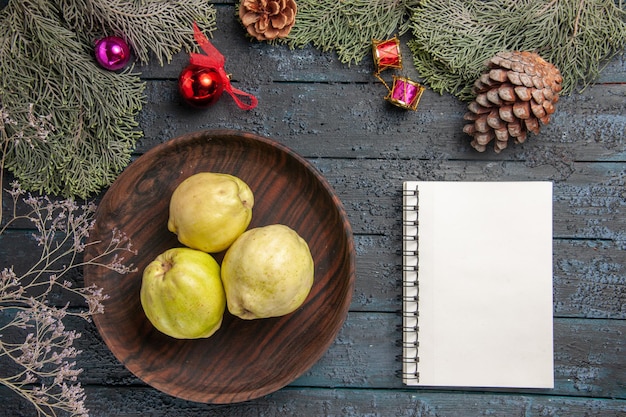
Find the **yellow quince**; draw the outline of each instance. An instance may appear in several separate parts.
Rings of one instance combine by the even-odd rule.
[[[179,241],[188,247],[210,253],[220,252],[228,248],[247,228],[252,218],[252,210],[254,203],[254,196],[248,185],[238,177],[229,174],[209,172],[202,172],[190,176],[177,186],[171,197],[169,209],[168,230],[176,234]]]
[[[222,262],[221,276],[227,299],[227,307],[230,313],[243,319],[253,319],[273,317],[289,314],[301,306],[311,290],[314,280],[314,262],[307,242],[295,231],[286,225],[273,224],[267,226],[254,228],[246,231],[235,241],[227,251]]]

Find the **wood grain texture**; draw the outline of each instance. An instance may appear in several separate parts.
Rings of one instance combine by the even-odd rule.
[[[626,319],[626,254],[620,242],[603,239],[557,239],[553,241],[554,265],[554,317],[584,318],[603,318]],[[350,307],[350,311],[361,311],[394,312],[400,309],[401,256],[399,252],[387,250],[399,246],[401,242],[400,232],[395,230],[395,223],[389,223],[390,232],[386,235],[357,235],[354,240],[357,255],[356,264],[358,278],[355,283],[355,289]],[[0,245],[7,247],[0,252],[0,264],[13,264],[16,271],[25,271],[38,248],[30,230],[10,230],[0,237]],[[66,294],[61,297],[53,297],[52,302],[60,306],[70,301],[73,306],[85,306],[81,298]],[[77,273],[68,277],[75,285],[83,286],[82,274]]]
[[[432,391],[428,389],[406,389],[396,375],[400,370],[400,363],[396,360],[401,351],[397,343],[398,332],[397,328],[401,323],[400,318],[394,313],[372,313],[354,312],[349,314],[344,326],[333,343],[321,359],[299,378],[288,385],[293,388],[322,388],[329,387],[345,389],[388,389],[391,397],[397,390],[411,392],[419,396]],[[521,390],[525,394],[574,397],[626,399],[626,367],[622,359],[626,344],[623,336],[626,332],[626,324],[623,320],[555,319],[555,390]],[[79,360],[84,370],[80,380],[87,385],[103,385],[128,388],[145,385],[119,362],[100,338],[93,325],[74,319],[67,323],[84,335],[77,343],[77,347],[84,351]],[[511,393],[520,391],[492,388],[489,392]],[[450,395],[471,391],[458,388],[450,391]]]
[[[138,268],[137,272],[122,276],[113,271],[90,265],[85,268],[85,284],[101,286],[110,298],[104,302],[105,314],[97,316],[95,321],[106,343],[119,360],[145,382],[172,395],[194,401],[224,403],[244,401],[273,392],[297,378],[322,356],[343,324],[352,296],[355,274],[354,246],[351,228],[342,205],[324,178],[307,162],[286,148],[268,139],[233,131],[218,130],[184,135],[150,151],[127,168],[104,196],[96,214],[96,223],[85,258],[89,260],[101,256],[112,230],[119,230],[130,238],[138,254],[129,260]],[[167,228],[170,195],[181,181],[198,172],[220,172],[237,176],[249,185],[255,196],[251,228],[278,223],[288,225],[308,242],[315,264],[315,281],[308,297],[301,308],[289,315],[268,319],[245,321],[226,313],[221,327],[211,338],[195,340],[179,340],[168,337],[154,329],[145,316],[138,296],[143,270],[155,257],[169,248],[182,246]],[[219,261],[223,254],[214,254]]]
[[[87,402],[91,417],[170,417],[174,416],[197,417],[248,417],[252,416],[275,417],[326,417],[331,416],[354,417],[382,417],[395,416],[428,417],[453,417],[461,415],[465,417],[503,416],[538,417],[552,416],[575,417],[622,417],[626,412],[625,400],[564,397],[539,395],[476,393],[422,392],[399,390],[392,392],[382,389],[359,390],[353,389],[333,389],[287,388],[259,399],[228,406],[194,403],[174,398],[149,388],[141,387],[126,388],[99,386],[90,386],[86,388]],[[11,402],[2,407],[7,416],[30,416],[28,409],[18,402]],[[0,397],[7,391],[0,388]]]
[[[369,389],[406,390],[421,394],[429,389],[409,389],[403,386],[397,374],[402,368],[397,356],[401,354],[398,331],[402,320],[394,313],[350,312],[343,327],[323,357],[301,376],[288,385],[294,387]],[[521,390],[526,393],[558,396],[612,398],[626,400],[626,365],[622,360],[626,345],[626,324],[623,320],[558,318],[554,320],[555,336],[555,388],[551,390]],[[77,341],[77,346],[84,351],[80,359],[84,372],[81,376],[83,383],[89,385],[104,385],[126,387],[144,384],[119,362],[103,342],[94,326],[73,319],[72,327],[80,331],[83,337]],[[492,388],[485,391],[508,393],[520,391]],[[451,392],[470,392],[461,388]]]
[[[417,393],[403,390],[392,392],[378,389],[370,390],[289,388],[252,402],[239,404],[226,408],[219,408],[209,405],[183,403],[167,399],[157,393],[142,389],[118,390],[95,387],[87,391],[90,399],[87,405],[91,408],[93,417],[108,416],[112,412],[121,417],[156,417],[182,415],[189,417],[211,416],[216,417],[244,417],[260,415],[266,417],[326,417],[331,416],[354,417],[382,417],[395,416],[428,417],[482,417],[487,415],[525,417],[563,416],[572,417],[622,417],[626,411],[626,403],[620,400],[559,397],[481,393],[471,393],[421,392]],[[112,398],[115,408],[111,409],[101,398]],[[137,404],[146,404],[139,408]]]
[[[141,152],[176,135],[176,127],[183,125],[187,129],[196,130],[211,127],[236,128],[271,136],[308,158],[377,158],[381,157],[430,160],[457,159],[480,161],[522,160],[532,164],[558,164],[564,167],[576,161],[620,161],[626,159],[626,143],[622,140],[626,133],[626,84],[614,84],[590,87],[579,95],[562,97],[550,124],[542,126],[540,135],[531,135],[524,145],[511,144],[503,154],[497,155],[490,149],[482,153],[471,150],[469,137],[462,132],[465,105],[451,96],[441,96],[428,89],[423,95],[417,112],[408,112],[395,108],[383,99],[386,89],[375,83],[262,83],[248,90],[259,98],[259,106],[252,111],[240,114],[231,99],[225,96],[207,112],[191,111],[179,102],[176,81],[162,80],[148,85],[145,92],[149,99],[140,117],[146,136],[140,140],[137,150]]]

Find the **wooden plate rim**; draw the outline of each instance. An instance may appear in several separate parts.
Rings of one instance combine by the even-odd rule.
[[[337,325],[325,344],[320,348],[317,357],[311,359],[310,368],[321,358],[333,342],[346,319],[354,290],[356,275],[356,267],[354,242],[352,229],[345,210],[335,191],[322,174],[311,163],[288,147],[270,138],[248,132],[231,129],[207,129],[181,135],[160,144],[148,150],[134,161],[122,172],[118,178],[123,178],[132,168],[132,164],[139,160],[152,158],[162,153],[166,153],[173,148],[211,137],[232,137],[259,142],[276,149],[294,160],[304,168],[310,172],[333,201],[342,223],[347,245],[347,267],[348,273],[346,286],[347,290],[339,309],[343,318]],[[204,398],[200,402],[219,403],[224,404],[245,401],[260,397],[271,393],[289,384],[306,372],[306,369],[288,380],[282,381],[278,384],[216,397]],[[193,401],[200,401],[196,396],[187,397],[183,394],[173,393],[166,384],[160,384],[146,381],[146,376],[128,367],[124,357],[120,357],[111,347],[112,336],[102,330],[99,315],[95,315],[93,319],[99,333],[115,357],[134,375],[149,385],[170,395],[180,398]],[[85,286],[97,282],[89,272],[90,267],[85,267]],[[108,194],[115,189],[120,180],[116,180],[110,187],[103,197],[102,202],[106,200]],[[87,253],[92,246],[88,245],[85,255],[87,259],[94,254]],[[99,216],[100,206],[96,212],[96,223]]]

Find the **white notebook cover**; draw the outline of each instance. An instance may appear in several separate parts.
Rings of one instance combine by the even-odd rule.
[[[425,182],[409,181],[404,183],[403,242],[403,382],[408,385],[431,386],[548,388],[553,388],[552,241],[552,182]]]

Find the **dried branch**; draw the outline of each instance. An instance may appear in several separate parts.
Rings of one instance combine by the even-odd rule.
[[[89,321],[92,315],[104,312],[102,302],[108,297],[96,286],[76,288],[67,277],[69,273],[93,262],[82,261],[79,256],[85,251],[85,242],[93,225],[94,204],[77,205],[73,200],[54,201],[47,197],[34,197],[25,193],[16,182],[8,191],[13,201],[12,217],[0,230],[0,237],[5,243],[11,238],[6,232],[11,225],[20,221],[29,221],[37,231],[34,236],[40,250],[39,255],[26,271],[16,272],[13,265],[0,269],[0,362],[0,383],[32,404],[38,416],[56,416],[61,410],[72,416],[88,416],[88,411],[84,406],[85,393],[77,379],[82,370],[76,367],[75,359],[81,352],[72,345],[81,335],[75,331],[66,329],[64,321],[67,316],[76,316]],[[116,261],[102,266],[123,274],[134,271],[133,265],[124,265],[125,256],[134,252],[128,239],[118,231],[113,231],[109,246],[103,256],[114,255]],[[50,304],[50,296],[59,292],[76,295],[87,303],[87,309],[70,309],[69,304],[59,307]],[[19,200],[29,208],[25,214],[18,214],[17,207]]]

